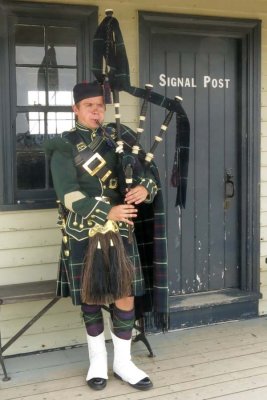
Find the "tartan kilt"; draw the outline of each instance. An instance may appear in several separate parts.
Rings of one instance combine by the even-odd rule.
[[[70,237],[69,236],[67,249],[69,250],[69,255],[67,258],[64,254],[64,250],[66,250],[66,245],[62,243],[60,254],[56,293],[57,296],[66,297],[71,297],[73,305],[81,305],[81,283],[83,268],[83,262],[86,252],[89,239],[78,241]],[[143,275],[135,235],[133,235],[133,243],[129,244],[128,242],[128,238],[122,237],[122,240],[127,254],[132,262],[134,270],[134,276],[132,284],[132,296],[142,296],[145,292]]]

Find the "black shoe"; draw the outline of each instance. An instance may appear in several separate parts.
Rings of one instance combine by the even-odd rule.
[[[153,386],[153,384],[149,377],[146,377],[144,378],[136,383],[137,384],[132,384],[128,382],[130,386],[134,387],[135,389],[142,390],[148,390],[152,388]],[[118,374],[114,373],[114,376],[119,379],[122,380],[122,379]]]
[[[107,380],[103,378],[99,378],[95,377],[97,378],[93,378],[87,381],[88,386],[92,389],[97,390],[101,390],[105,388],[107,383]]]

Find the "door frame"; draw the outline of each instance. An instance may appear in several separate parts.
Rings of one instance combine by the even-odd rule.
[[[240,117],[239,121],[241,138],[240,143],[240,179],[241,189],[240,198],[242,203],[240,209],[240,235],[241,278],[240,287],[241,291],[253,293],[259,299],[260,243],[260,217],[259,213],[260,195],[260,76],[261,54],[261,21],[256,19],[240,19],[177,14],[147,12],[139,11],[139,24],[140,86],[144,87],[145,83],[150,82],[149,74],[151,62],[151,41],[154,34],[169,34],[174,33],[191,35],[190,34],[240,39],[241,44],[240,48],[241,94],[241,103],[239,107]]]

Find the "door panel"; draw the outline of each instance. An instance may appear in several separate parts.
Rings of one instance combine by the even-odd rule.
[[[239,158],[240,136],[238,119],[239,87],[238,63],[239,45],[238,39],[203,36],[171,34],[153,34],[151,46],[150,80],[155,90],[172,98],[176,95],[183,97],[183,105],[188,115],[191,127],[190,142],[190,154],[186,209],[174,208],[176,191],[170,184],[170,178],[173,162],[176,130],[174,118],[170,125],[164,142],[156,155],[156,161],[160,169],[167,214],[167,225],[170,291],[170,295],[201,292],[229,288],[240,288],[240,270],[239,191],[240,183]],[[157,107],[151,107],[151,141],[158,132],[164,117]],[[234,186],[234,196],[230,197]],[[225,189],[229,197],[225,199]]]

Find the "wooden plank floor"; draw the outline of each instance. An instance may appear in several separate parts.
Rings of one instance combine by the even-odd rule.
[[[89,389],[85,383],[85,377],[88,367],[86,347],[54,351],[47,353],[14,357],[6,360],[7,369],[12,379],[8,382],[1,382],[0,400],[7,400],[89,400],[103,399],[130,400],[152,399],[165,400],[169,399],[188,400],[202,400],[206,399],[229,400],[262,400],[267,399],[267,317],[202,327],[149,336],[149,340],[156,355],[154,358],[149,358],[143,344],[139,342],[133,344],[133,357],[136,364],[148,372],[154,383],[154,388],[146,392],[140,392],[135,390],[128,385],[115,379],[112,375],[112,343],[107,343],[109,355],[110,378],[107,386],[104,391],[96,392]]]

